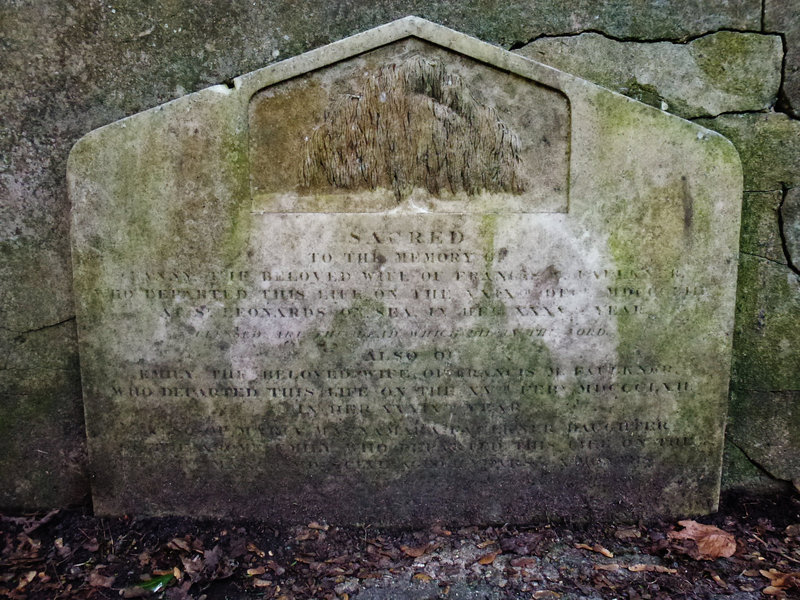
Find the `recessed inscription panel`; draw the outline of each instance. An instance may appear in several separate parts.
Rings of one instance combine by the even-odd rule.
[[[96,132],[75,148],[69,168],[74,211],[73,244],[88,436],[95,478],[94,503],[98,512],[246,516],[277,522],[327,521],[411,525],[433,522],[524,522],[555,516],[631,519],[713,510],[718,489],[736,262],[738,164],[727,143],[688,123],[481,44],[469,58],[463,37],[427,25],[426,35],[452,44],[453,51],[414,39],[354,48],[349,59],[284,68],[285,78],[245,79],[233,90],[211,90]]]
[[[272,212],[378,212],[394,210],[468,213],[491,212],[563,212],[567,211],[569,150],[569,110],[567,98],[560,92],[418,40],[408,40],[261,90],[252,98],[249,109],[251,188],[254,210]]]

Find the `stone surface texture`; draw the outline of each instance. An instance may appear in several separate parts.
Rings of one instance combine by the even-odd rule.
[[[726,31],[700,37],[683,44],[666,42],[652,43],[622,42],[597,33],[587,33],[575,36],[543,37],[516,51],[529,58],[577,75],[641,101],[686,118],[713,116],[727,112],[755,111],[769,109],[776,100],[781,81],[782,53],[782,39],[776,35],[745,34]]]
[[[796,117],[800,116],[800,20],[798,16],[800,12],[800,2],[796,0],[764,0],[764,31],[779,32],[785,37],[786,53],[784,69],[783,92],[788,109]]]
[[[697,123],[719,132],[731,140],[737,148],[741,157],[744,171],[744,185],[746,191],[768,191],[800,186],[800,122],[780,113],[755,114],[725,115],[712,119],[696,119]]]
[[[743,206],[741,252],[737,291],[737,310],[728,434],[730,441],[753,462],[772,476],[783,480],[800,481],[800,446],[796,436],[800,423],[798,419],[800,348],[796,342],[800,335],[800,275],[793,257],[798,226],[796,185],[800,184],[800,122],[784,114],[766,113],[762,114],[725,115],[712,119],[697,119],[699,123],[722,133],[736,145],[742,160],[746,193]],[[739,482],[746,487],[753,481],[744,476]]]
[[[401,525],[447,522],[527,521],[553,515],[623,519],[708,512],[717,504],[728,387],[742,172],[735,148],[722,136],[574,77],[417,18],[406,18],[170,103],[96,130],[75,144],[68,167],[81,367],[96,510],[104,514],[138,513],[257,517],[280,523],[309,519]],[[475,144],[469,166],[449,152],[452,145]],[[419,120],[415,152],[403,148],[401,137]],[[324,126],[343,122],[346,138]],[[545,152],[553,165],[539,170]]]
[[[766,0],[763,32],[760,1],[749,0],[721,3],[702,0],[684,0],[654,3],[585,1],[577,2],[465,2],[377,1],[368,6],[343,1],[320,3],[259,0],[245,3],[130,0],[122,5],[27,1],[5,2],[0,8],[1,73],[4,84],[0,94],[4,126],[0,130],[0,290],[0,351],[7,359],[0,373],[4,392],[0,398],[7,445],[0,458],[0,486],[3,506],[42,508],[79,502],[88,491],[82,460],[82,415],[74,331],[68,236],[68,206],[64,178],[67,153],[78,138],[92,129],[191,92],[411,13],[448,25],[495,44],[517,48],[540,36],[561,36],[592,31],[638,46],[640,42],[681,42],[724,29],[783,35],[786,54],[783,109],[788,102],[797,111],[798,1]],[[784,162],[793,169],[791,153],[775,153],[775,163],[762,165],[768,174]],[[798,361],[792,350],[781,349],[786,362]],[[25,332],[34,332],[39,343],[23,342]],[[54,370],[51,352],[63,358]],[[48,448],[42,447],[44,429]],[[37,348],[48,347],[46,357]]]

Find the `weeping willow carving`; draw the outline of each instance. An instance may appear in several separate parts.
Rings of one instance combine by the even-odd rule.
[[[416,57],[399,64],[388,65],[367,76],[358,92],[339,98],[325,111],[324,120],[306,140],[302,170],[303,185],[309,189],[331,187],[349,190],[391,189],[399,202],[417,188],[423,188],[438,197],[444,192],[473,195],[482,191],[520,193],[524,191],[520,170],[520,146],[518,137],[506,126],[493,109],[479,104],[459,77],[447,71],[444,66]]]

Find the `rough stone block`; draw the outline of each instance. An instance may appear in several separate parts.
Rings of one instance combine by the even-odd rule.
[[[697,123],[721,133],[733,142],[739,152],[742,161],[745,191],[767,191],[800,186],[800,122],[780,113],[722,115],[713,119],[696,119]]]
[[[560,37],[543,37],[515,51],[525,56],[582,77],[641,101],[687,118],[717,115],[724,112],[755,111],[770,108],[775,102],[781,81],[783,49],[780,36],[730,32],[719,32],[701,37],[684,44],[664,42],[652,43],[622,42],[594,33]]]
[[[748,192],[744,194],[743,202],[740,247],[740,252],[760,257],[783,264],[787,264],[782,238],[780,224],[780,212],[783,199],[783,193],[779,191],[771,192]]]
[[[796,117],[800,116],[800,17],[800,2],[796,0],[764,0],[764,31],[772,31],[780,33],[784,36],[786,47],[786,53],[784,70],[783,91],[792,111]]]

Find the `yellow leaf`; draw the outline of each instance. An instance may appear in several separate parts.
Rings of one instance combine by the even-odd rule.
[[[495,559],[500,553],[499,551],[495,552],[488,553],[479,558],[477,562],[482,565],[488,565],[493,563]]]

